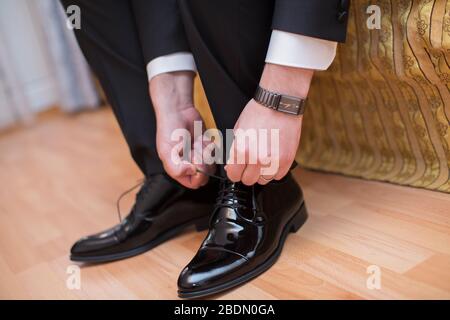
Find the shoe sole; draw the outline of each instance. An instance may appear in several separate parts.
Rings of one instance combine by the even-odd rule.
[[[303,203],[299,210],[294,215],[284,228],[277,248],[275,251],[267,260],[251,271],[233,280],[223,284],[203,290],[193,291],[182,291],[178,290],[178,296],[181,298],[190,299],[199,298],[216,294],[230,289],[245,283],[267,271],[271,266],[275,264],[281,253],[287,236],[290,232],[294,233],[298,231],[302,225],[306,222],[308,215],[305,204]]]
[[[157,238],[141,246],[125,251],[118,253],[105,255],[89,256],[82,256],[71,254],[70,256],[70,260],[76,262],[87,262],[94,263],[109,262],[129,258],[141,254],[154,248],[160,244],[168,240],[181,233],[182,231],[190,226],[194,225],[197,231],[203,231],[208,229],[209,216],[198,219],[190,221],[171,229],[168,231],[162,234]]]

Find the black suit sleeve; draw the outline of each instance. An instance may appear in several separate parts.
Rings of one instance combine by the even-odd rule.
[[[350,0],[276,0],[272,25],[273,29],[295,33],[317,38],[340,42],[345,42]]]
[[[190,51],[186,38],[181,19],[178,7],[177,0],[132,0],[132,6],[141,43],[145,61],[146,64],[156,57],[182,51]]]

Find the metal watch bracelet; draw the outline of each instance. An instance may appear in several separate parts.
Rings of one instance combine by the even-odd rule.
[[[260,104],[264,106],[281,112],[295,115],[299,115],[304,113],[306,99],[285,95],[269,91],[259,86],[258,87],[254,96],[254,100]]]

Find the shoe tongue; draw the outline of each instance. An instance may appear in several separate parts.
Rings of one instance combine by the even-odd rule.
[[[183,190],[181,187],[171,181],[161,174],[162,175],[155,175],[151,177],[146,181],[137,194],[136,201],[134,209],[135,213],[141,214],[149,211],[155,211],[165,204],[172,197],[179,192]]]

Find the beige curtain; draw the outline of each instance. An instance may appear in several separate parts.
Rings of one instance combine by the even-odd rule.
[[[72,30],[67,29],[65,14],[59,1],[53,0],[0,0],[0,129],[19,122],[29,122],[33,120],[34,115],[52,106],[57,106],[66,112],[74,112],[85,109],[96,108],[101,101],[89,68],[79,48]]]

